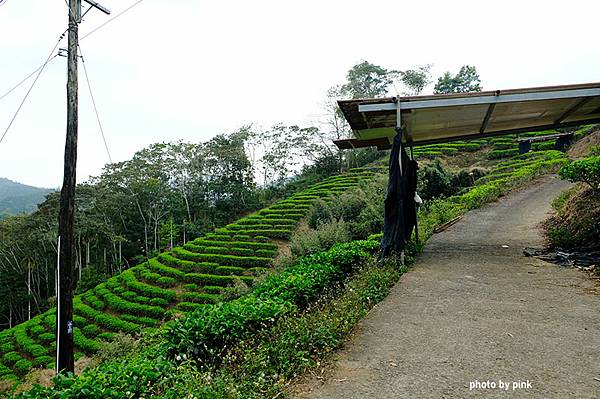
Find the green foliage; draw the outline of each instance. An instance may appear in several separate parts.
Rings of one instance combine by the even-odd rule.
[[[141,316],[148,316],[161,319],[164,314],[164,309],[156,306],[146,305],[128,301],[112,293],[101,284],[95,290],[96,294],[102,297],[105,302],[113,309],[119,312],[124,313]]]
[[[46,368],[50,364],[54,365],[54,358],[46,355],[47,356],[41,356],[37,358],[34,359],[33,366],[35,367],[39,367]]]
[[[213,246],[229,248],[245,248],[255,250],[263,249],[270,250],[277,250],[277,245],[272,243],[254,242],[227,241],[209,240],[203,238],[194,240],[192,244],[203,247]]]
[[[155,327],[159,324],[159,320],[150,317],[144,316],[139,316],[128,314],[122,314],[121,317],[123,320],[140,325],[141,326],[151,327]]]
[[[336,243],[347,242],[351,240],[351,236],[349,226],[342,220],[340,221],[334,220],[319,225],[316,230],[301,230],[293,236],[290,244],[290,248],[293,255],[298,256],[304,256],[329,249]]]
[[[156,258],[148,260],[146,265],[149,269],[165,277],[172,277],[173,281],[184,276],[185,272],[178,269],[172,267],[166,266],[159,262]]]
[[[2,359],[2,362],[7,365],[11,366],[22,359],[22,357],[18,352],[14,351],[5,354]]]
[[[157,280],[158,285],[162,286],[163,287],[172,287],[176,284],[177,280],[175,278],[169,277],[162,277]]]
[[[268,258],[249,256],[240,256],[228,255],[210,254],[196,253],[188,251],[182,248],[174,248],[173,253],[177,256],[191,261],[200,262],[215,262],[224,265],[244,267],[248,268],[253,267],[268,267],[272,260]]]
[[[495,159],[507,158],[512,157],[519,154],[519,150],[517,149],[508,149],[504,150],[494,150],[489,152],[488,154],[488,158],[492,160]]]
[[[581,182],[585,183],[592,188],[592,189],[596,194],[600,194],[600,156],[596,156],[572,162],[564,166],[560,169],[559,174],[562,178],[574,182]]]
[[[88,266],[90,267],[86,267],[82,270],[81,277],[78,281],[77,286],[77,293],[82,293],[92,289],[99,284],[106,281],[110,277],[106,273],[100,272],[97,268]]]
[[[206,293],[185,292],[180,295],[180,299],[185,302],[190,302],[204,304],[212,304],[217,303],[222,299],[221,295],[210,294]]]
[[[341,95],[352,98],[364,98],[381,97],[385,95],[389,86],[393,83],[392,75],[388,70],[377,65],[372,64],[367,61],[362,61],[351,68],[347,74],[347,82],[341,86]]]
[[[311,208],[306,216],[306,222],[312,229],[316,229],[318,227],[322,224],[329,223],[333,219],[333,215],[330,207],[324,200],[320,200],[315,202],[312,208]]]
[[[328,251],[303,258],[294,266],[280,274],[269,277],[266,281],[249,294],[231,302],[221,303],[212,307],[203,307],[189,316],[177,321],[169,327],[167,348],[173,357],[183,355],[192,356],[202,364],[218,362],[225,351],[234,343],[248,336],[257,329],[270,325],[276,318],[305,306],[334,282],[338,281],[369,256],[369,251],[374,251],[378,246],[377,242],[355,242],[346,244],[338,244]]]
[[[129,322],[121,320],[107,313],[100,312],[82,303],[77,296],[74,300],[74,311],[78,314],[80,314],[91,320],[93,320],[99,325],[109,330],[116,331],[121,331],[129,333],[135,333],[140,331],[139,325]]]
[[[83,334],[79,328],[75,327],[73,330],[73,339],[75,347],[87,353],[94,353],[99,349],[99,345],[97,341],[88,338]]]
[[[18,375],[23,375],[27,373],[33,366],[32,362],[26,359],[21,359],[14,364],[13,369]]]
[[[225,284],[235,283],[236,278],[203,274],[186,274],[184,280],[198,280],[192,291],[184,293],[186,301],[177,303],[177,308],[185,312],[196,310],[185,318],[169,322],[165,346],[153,345],[147,350],[128,356],[126,361],[108,361],[78,377],[60,377],[54,388],[35,387],[32,391],[21,394],[21,398],[78,398],[85,392],[85,397],[151,397],[174,398],[185,397],[191,392],[200,397],[220,397],[230,395],[234,386],[236,395],[275,397],[294,374],[316,363],[320,355],[337,347],[351,328],[375,302],[382,299],[398,276],[398,270],[388,263],[379,267],[370,266],[355,279],[348,281],[345,277],[366,266],[379,246],[380,235],[373,235],[370,240],[338,244],[329,250],[304,257],[280,274],[269,276],[249,293],[231,302],[210,305],[191,302],[210,294],[220,295],[224,281],[208,281],[213,278],[226,278]],[[565,162],[563,154],[558,158],[549,152],[515,158],[502,166],[509,175],[479,183],[470,197],[471,205],[494,198],[481,192],[490,185],[501,186],[505,191],[548,170],[554,170]],[[466,211],[464,195],[428,202],[421,212],[421,228],[430,231],[438,224]],[[202,366],[225,361],[225,368],[208,370],[211,379],[199,377],[204,371],[194,371],[187,360],[191,358]],[[101,313],[75,298],[76,312],[92,320]],[[339,299],[331,302],[342,282],[349,287]],[[355,214],[357,208],[350,206],[341,213]],[[261,376],[278,374],[276,380]],[[112,281],[108,288],[113,291],[117,286]],[[145,325],[138,319],[133,326]],[[367,206],[360,211],[358,218],[362,217]],[[134,268],[133,277],[142,270]],[[411,244],[410,251],[418,247]],[[315,301],[323,301],[314,307]],[[499,174],[492,170],[491,176]]]
[[[0,344],[0,353],[6,353],[10,352],[14,350],[14,346],[12,342],[8,341],[9,342],[4,342]]]
[[[225,286],[233,284],[237,278],[252,284],[253,279],[252,277],[244,276],[223,276],[207,274],[189,273],[184,276],[186,281],[200,285],[219,286]]]
[[[93,337],[97,336],[100,332],[100,328],[96,325],[92,324],[85,325],[82,329],[83,334],[88,337]]]
[[[56,341],[56,337],[54,333],[48,333],[50,332],[42,334],[37,338],[40,340],[40,341],[46,344]]]
[[[582,186],[574,186],[573,188],[565,191],[553,201],[553,205],[557,209],[557,213],[548,219],[544,224],[545,234],[552,248],[558,248],[564,250],[578,249],[588,247],[596,247],[600,241],[600,197],[591,190]]]
[[[451,185],[452,176],[442,165],[437,158],[433,162],[426,164],[419,168],[418,175],[418,185],[417,190],[420,196],[425,200],[451,195],[453,188]]]
[[[453,75],[449,72],[445,72],[443,76],[439,78],[434,88],[434,94],[454,93],[477,92],[481,92],[480,78],[474,66],[464,65],[456,75]]]
[[[176,295],[174,291],[158,287],[151,285],[138,281],[135,275],[135,270],[139,270],[141,274],[141,272],[145,269],[140,268],[136,269],[130,269],[124,272],[120,276],[122,281],[128,288],[145,296],[152,297],[158,297],[162,298],[171,302],[175,299]]]

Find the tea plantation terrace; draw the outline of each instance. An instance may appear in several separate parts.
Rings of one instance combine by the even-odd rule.
[[[77,352],[76,358],[92,354],[99,349],[101,341],[111,341],[117,332],[137,333],[146,327],[158,327],[165,321],[202,307],[225,300],[224,290],[239,280],[251,286],[256,277],[270,268],[281,244],[290,238],[299,221],[306,215],[314,201],[321,199],[327,201],[377,174],[387,172],[382,168],[353,168],[347,173],[329,178],[266,208],[186,244],[129,269],[88,291],[74,298],[74,339]],[[55,308],[0,334],[0,380],[19,380],[33,367],[55,368],[56,335],[56,310]]]

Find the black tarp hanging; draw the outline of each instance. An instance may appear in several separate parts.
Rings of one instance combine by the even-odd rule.
[[[415,197],[417,182],[417,162],[408,158],[402,142],[402,133],[400,130],[395,137],[390,157],[388,186],[385,200],[384,235],[381,244],[381,259],[395,252],[400,253],[409,241],[416,223],[416,216]],[[399,160],[401,158],[401,166]]]

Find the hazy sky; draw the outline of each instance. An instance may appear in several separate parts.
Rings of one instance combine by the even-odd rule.
[[[321,105],[327,88],[343,81],[348,68],[364,59],[387,68],[404,69],[431,62],[434,78],[449,70],[455,73],[464,63],[477,66],[485,90],[600,81],[600,44],[598,26],[600,3],[596,0],[550,1],[546,0],[460,1],[356,1],[350,0],[256,1],[147,0],[80,43],[113,159],[118,161],[130,158],[135,151],[153,142],[179,140],[202,141],[252,122],[265,126],[278,122],[304,125],[317,123],[322,117]],[[0,148],[0,176],[38,186],[57,187],[61,184],[66,111],[66,58],[57,57],[47,67]],[[0,8],[0,96],[43,63],[67,23],[65,0],[4,0]],[[80,133],[78,181],[99,173],[107,159],[87,89],[80,69]],[[4,131],[29,86],[31,80],[0,102],[0,136]],[[81,36],[110,18],[93,9],[81,25]],[[136,0],[100,0],[115,15]]]

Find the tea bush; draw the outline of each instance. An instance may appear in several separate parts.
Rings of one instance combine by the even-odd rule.
[[[600,195],[600,156],[597,156],[571,162],[564,166],[560,169],[559,174],[562,178],[574,182],[582,182],[591,187],[595,194]]]

